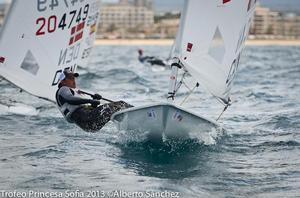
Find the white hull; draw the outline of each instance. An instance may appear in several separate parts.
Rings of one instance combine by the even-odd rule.
[[[115,122],[120,130],[133,130],[143,132],[148,132],[152,136],[162,137],[189,138],[198,137],[217,130],[220,130],[221,128],[218,123],[195,114],[181,108],[172,104],[166,103],[159,103],[157,104],[147,105],[139,107],[130,108],[116,113],[112,115],[112,121]]]

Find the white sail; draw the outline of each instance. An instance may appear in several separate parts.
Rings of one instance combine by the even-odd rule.
[[[185,0],[185,8],[182,14],[179,31],[177,35],[175,48],[173,53],[173,57],[177,57],[193,77],[212,94],[227,104],[232,83],[238,67],[240,55],[249,31],[252,16],[253,16],[256,0]]]
[[[183,32],[179,29],[179,31],[177,31],[175,39],[170,51],[168,58],[168,60],[170,60],[175,57],[178,57],[179,53],[179,47],[181,43],[182,33]],[[186,3],[185,1],[184,6],[181,11],[180,17],[180,21],[179,28],[181,27],[183,27],[185,20],[187,8],[187,1]]]
[[[64,68],[70,68],[74,71],[78,65],[83,66],[86,64],[95,37],[95,33],[99,16],[99,0],[13,0],[10,9],[0,35],[0,75],[24,90],[32,94],[42,98],[54,101],[57,87],[58,77]]]

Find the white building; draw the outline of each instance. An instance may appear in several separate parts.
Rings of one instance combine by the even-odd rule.
[[[6,10],[6,5],[4,4],[0,4],[0,25],[1,27],[4,21],[5,14]]]
[[[300,38],[300,17],[295,14],[285,14],[273,11],[272,11],[268,8],[257,6],[254,17],[250,32],[253,35],[257,38],[268,39],[293,39]]]
[[[3,1],[6,2],[1,4],[0,2],[0,26],[2,26],[4,22],[5,15],[6,15],[8,11],[10,6],[10,2],[12,1],[9,0]]]
[[[263,7],[257,6],[254,17],[253,22],[251,28],[251,33],[252,33],[258,36],[261,35],[268,35],[276,34],[278,28],[277,26],[277,22],[279,18],[279,14],[280,13],[271,11],[269,8],[265,8]]]
[[[132,30],[137,31],[147,31],[147,29],[152,28],[154,24],[154,14],[153,10],[141,5],[136,6],[128,3],[129,2],[125,0],[121,0],[118,4],[110,4],[103,6],[100,12],[100,25],[99,23],[100,32],[128,31]]]
[[[138,7],[145,7],[151,10],[153,9],[153,1],[151,0],[134,0],[134,5]]]

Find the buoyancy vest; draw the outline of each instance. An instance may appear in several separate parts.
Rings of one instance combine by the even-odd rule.
[[[57,106],[60,111],[65,118],[68,122],[72,123],[74,122],[71,118],[72,113],[77,109],[83,105],[73,105],[66,102],[62,103],[59,96],[61,96],[61,94],[60,92],[63,87],[62,87],[57,90],[56,95]],[[76,97],[85,98],[77,92],[79,91],[77,90],[72,88],[66,87],[66,88],[70,89],[71,93]]]

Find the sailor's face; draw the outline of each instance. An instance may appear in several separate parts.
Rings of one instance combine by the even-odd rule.
[[[69,76],[65,79],[65,83],[66,83],[68,87],[72,88],[76,88],[76,84],[75,77],[73,76]]]

